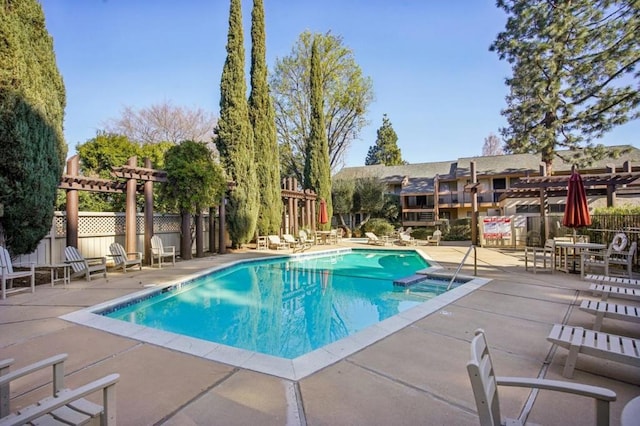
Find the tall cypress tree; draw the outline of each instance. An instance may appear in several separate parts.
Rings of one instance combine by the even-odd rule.
[[[278,234],[282,220],[282,205],[280,185],[280,170],[275,123],[275,115],[268,88],[267,77],[264,8],[262,0],[253,0],[251,37],[252,41],[251,70],[251,93],[249,99],[249,114],[254,136],[256,173],[258,182],[260,202],[258,216],[257,229],[260,234]]]
[[[228,230],[234,248],[248,242],[253,237],[256,227],[259,201],[255,165],[253,134],[249,118],[244,67],[245,62],[244,54],[241,5],[239,0],[231,0],[230,5],[229,28],[227,46],[227,55],[221,79],[220,118],[218,123],[216,144],[227,173],[235,183],[235,188],[230,192],[227,207]]]
[[[315,38],[312,44],[310,74],[310,100],[311,112],[310,133],[306,148],[305,167],[305,188],[313,189],[317,193],[318,197],[326,201],[328,215],[330,219],[333,213],[331,195],[331,185],[330,168],[328,144],[324,121],[322,77],[317,42]],[[325,229],[330,227],[330,223],[318,226]]]
[[[67,149],[63,136],[62,128],[66,98],[63,81],[56,64],[52,40],[46,29],[42,8],[36,0],[0,1],[0,97],[0,199],[4,212],[0,216],[0,231],[4,232],[6,246],[14,255],[32,252],[51,227],[57,186],[60,180]]]

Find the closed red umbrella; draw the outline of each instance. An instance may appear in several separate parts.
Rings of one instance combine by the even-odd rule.
[[[325,224],[329,222],[327,207],[326,203],[324,199],[320,199],[319,209],[319,213],[318,222],[321,224]]]
[[[570,177],[568,184],[568,190],[565,210],[563,220],[563,226],[575,229],[591,225],[591,220],[583,181],[579,173],[574,168]]]

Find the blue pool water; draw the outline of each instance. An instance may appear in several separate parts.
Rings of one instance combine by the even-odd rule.
[[[410,292],[400,288],[394,288],[393,281],[410,275],[429,266],[420,255],[413,251],[359,250],[337,254],[253,261],[226,268],[200,277],[184,286],[158,294],[130,305],[102,313],[108,317],[261,353],[292,359],[350,335],[378,322],[395,315],[445,291],[447,282],[434,282],[420,285],[420,291]]]

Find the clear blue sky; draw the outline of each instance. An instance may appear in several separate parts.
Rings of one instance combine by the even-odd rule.
[[[375,98],[367,114],[368,124],[347,152],[346,166],[363,165],[369,147],[374,144],[384,113],[389,115],[405,160],[411,163],[452,160],[464,156],[480,155],[484,139],[492,132],[496,134],[506,121],[500,114],[507,91],[504,81],[510,67],[487,48],[504,27],[506,17],[493,0],[462,0],[440,1],[405,0],[264,0],[267,37],[267,60],[271,71],[276,59],[288,55],[303,30],[341,35],[345,45],[353,50],[356,60],[366,75],[372,78]],[[41,0],[48,29],[53,38],[58,66],[63,76],[67,93],[65,136],[72,154],[77,144],[92,138],[108,119],[117,117],[124,106],[142,108],[165,101],[188,107],[200,107],[219,115],[219,85],[226,52],[229,0]],[[629,144],[638,146],[640,119],[619,128],[600,141],[607,145]],[[249,35],[252,0],[242,0],[247,61],[250,53]]]

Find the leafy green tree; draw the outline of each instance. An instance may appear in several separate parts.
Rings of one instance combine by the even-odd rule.
[[[312,42],[316,39],[323,85],[323,93],[325,125],[329,148],[330,165],[333,170],[340,165],[348,148],[358,136],[366,121],[367,110],[373,99],[372,79],[364,76],[362,70],[356,62],[352,51],[344,45],[342,38],[331,34],[313,34],[306,30],[300,36],[290,55],[276,61],[275,67],[270,80],[276,115],[276,127],[281,147],[282,174],[286,176],[295,176],[299,181],[303,181],[304,163],[304,154],[311,129],[310,125],[311,97],[310,80],[311,50]]]
[[[191,232],[189,227],[190,215],[200,212],[203,208],[219,204],[227,186],[223,171],[220,165],[214,161],[212,153],[204,142],[185,141],[178,145],[174,145],[166,151],[164,163],[167,174],[167,182],[161,186],[161,193],[166,203],[179,211],[183,218],[182,222],[181,257],[186,260],[191,258]]]
[[[255,164],[255,154],[252,128],[250,122],[246,97],[245,62],[245,55],[243,42],[242,19],[240,0],[231,0],[227,46],[227,56],[224,66],[221,80],[220,117],[218,123],[216,143],[224,166],[228,174],[235,183],[235,188],[230,193],[227,207],[228,231],[234,247],[238,247],[247,242],[254,236],[258,216],[259,198]]]
[[[51,228],[57,185],[59,184],[67,149],[63,136],[62,128],[66,96],[62,78],[57,68],[52,39],[46,29],[44,15],[40,4],[35,0],[3,1],[0,5],[0,90],[0,203],[3,207],[3,213],[0,217],[0,239],[13,255],[31,253]]]
[[[377,131],[377,138],[375,143],[376,144],[370,147],[365,161],[365,165],[369,165],[382,164],[387,166],[402,165],[407,163],[402,158],[401,150],[397,145],[398,138],[396,133],[393,128],[391,123],[386,114],[384,114],[382,126]]]
[[[386,191],[386,185],[383,181],[376,177],[370,177],[366,178],[360,178],[356,180],[354,198],[354,210],[365,214],[361,224],[366,223],[371,217],[373,215],[380,212],[384,208],[385,202],[384,194]]]
[[[307,140],[304,173],[304,187],[315,191],[319,198],[326,201],[328,217],[332,217],[333,212],[331,196],[331,181],[328,146],[324,120],[322,79],[318,54],[317,41],[312,44],[310,81],[311,93],[311,116],[309,140]],[[330,228],[331,223],[317,225],[321,228]]]
[[[507,13],[508,18],[505,29],[489,48],[511,64],[513,75],[505,81],[510,88],[506,109],[502,111],[509,125],[501,130],[508,151],[515,153],[539,153],[551,174],[553,160],[561,148],[572,152],[566,160],[583,167],[606,156],[605,147],[592,142],[615,127],[639,116],[640,93],[637,84],[638,75],[637,66],[640,59],[640,44],[638,38],[640,15],[637,1],[621,0],[577,0],[561,2],[542,0],[498,0],[497,5]]]
[[[282,206],[280,176],[280,168],[278,154],[278,147],[275,126],[275,114],[268,87],[267,78],[264,8],[262,0],[254,0],[252,14],[252,29],[251,33],[252,41],[251,70],[251,91],[249,99],[249,115],[253,129],[255,150],[255,162],[260,201],[257,226],[258,232],[263,235],[278,234],[281,227],[282,217]]]
[[[338,220],[343,227],[347,227],[344,216],[353,212],[354,203],[355,181],[350,179],[337,179],[332,182],[332,201],[333,213],[338,216]]]

